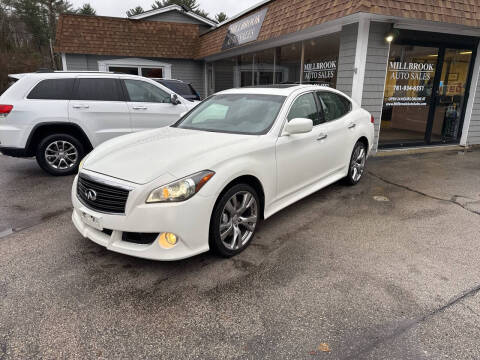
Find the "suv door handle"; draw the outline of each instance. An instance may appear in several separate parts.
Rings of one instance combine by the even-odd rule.
[[[89,107],[89,105],[83,104],[75,104],[71,106],[75,109],[88,109]]]
[[[357,125],[355,123],[351,123],[348,127],[348,129],[354,129]]]
[[[325,140],[328,136],[327,134],[321,133],[317,139],[317,141]]]
[[[135,110],[146,110],[149,109],[145,106],[133,106],[132,108]]]

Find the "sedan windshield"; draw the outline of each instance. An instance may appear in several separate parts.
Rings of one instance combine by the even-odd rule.
[[[206,100],[195,108],[174,126],[181,128],[207,131],[246,134],[263,134],[267,133],[273,124],[284,102],[286,97],[274,95],[246,94],[225,94],[223,95],[215,95]]]

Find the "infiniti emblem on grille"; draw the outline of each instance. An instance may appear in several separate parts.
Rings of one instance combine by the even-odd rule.
[[[96,201],[97,197],[97,193],[93,190],[92,189],[88,189],[85,191],[85,195],[88,200],[92,201]]]

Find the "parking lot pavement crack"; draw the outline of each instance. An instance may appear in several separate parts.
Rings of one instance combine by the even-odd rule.
[[[399,184],[384,178],[368,170],[368,174],[390,185],[398,187],[403,189],[434,200],[451,203],[462,208],[463,209],[471,213],[476,215],[480,215],[480,211],[473,210],[466,206],[471,202],[464,203],[460,203],[456,200],[460,197],[458,196],[454,196],[450,199],[447,199],[428,194],[405,185]],[[475,202],[473,199],[471,203]]]
[[[31,217],[23,220],[17,224],[8,227],[0,230],[0,239],[6,238],[10,236],[33,227],[41,224],[44,222],[62,215],[73,210],[70,206],[65,208],[61,209],[48,213],[38,216]]]
[[[404,322],[389,334],[385,336],[376,338],[376,340],[353,352],[354,353],[342,358],[344,360],[358,359],[361,355],[366,355],[380,345],[396,338],[418,325],[427,321],[457,304],[461,304],[463,300],[474,296],[480,292],[480,285],[478,285],[452,298],[449,302],[442,306],[433,310],[426,314],[415,319]]]

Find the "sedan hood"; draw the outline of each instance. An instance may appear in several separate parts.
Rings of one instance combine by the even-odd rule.
[[[198,171],[205,170],[214,165],[219,153],[224,153],[226,147],[255,138],[252,136],[218,133],[166,127],[159,129],[141,132],[119,137],[104,143],[91,152],[83,165],[84,169],[138,184],[146,184],[168,173],[174,176],[185,176],[190,174],[176,174],[175,168],[188,168],[187,164],[195,164]]]

